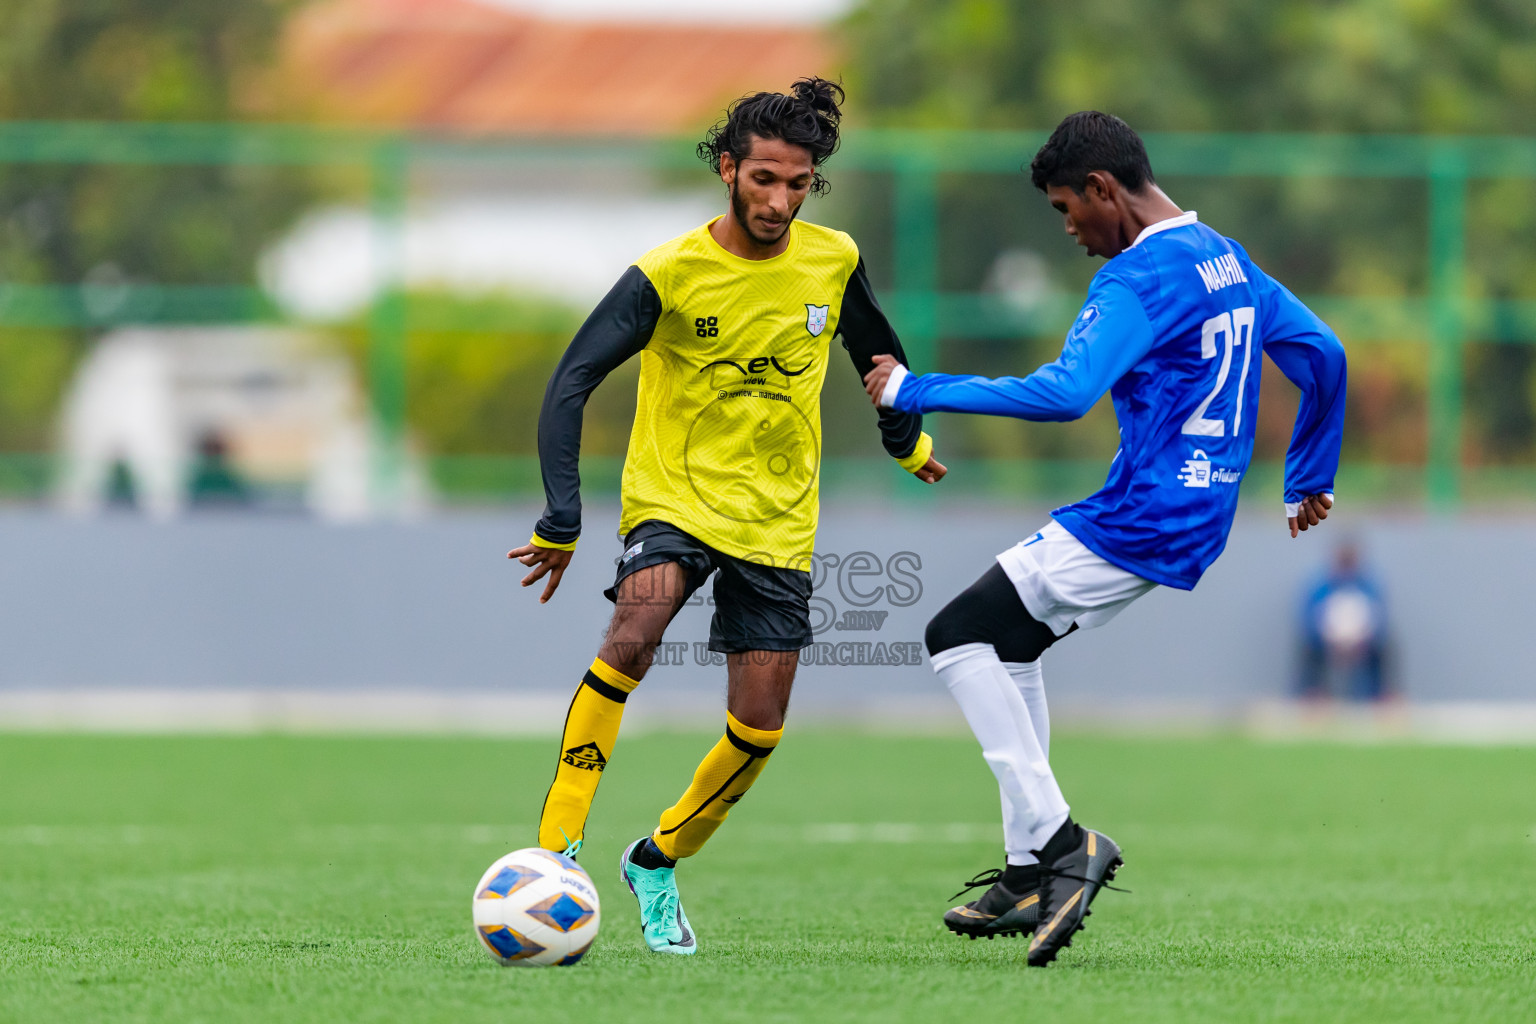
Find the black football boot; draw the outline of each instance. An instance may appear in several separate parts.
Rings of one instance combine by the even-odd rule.
[[[1039,921],[1028,951],[1028,965],[1043,967],[1053,961],[1062,948],[1069,946],[1075,933],[1083,928],[1094,896],[1113,879],[1123,862],[1119,846],[1105,834],[1081,827],[1069,818],[1037,854],[1040,860]]]
[[[944,916],[944,923],[952,932],[972,938],[1018,935],[1027,935],[1034,931],[1039,919],[1038,867],[1034,865],[1011,866],[1002,871],[998,870],[978,875],[952,898],[957,898],[971,889],[986,885],[991,887],[978,899],[950,910]]]

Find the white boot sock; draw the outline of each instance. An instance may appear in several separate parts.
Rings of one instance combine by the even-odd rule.
[[[1041,667],[1041,660],[1026,663],[1012,662],[1002,663],[1022,696],[1037,740],[1043,753],[1048,761],[1049,753],[1050,727]],[[1005,835],[1015,834],[1020,827],[1014,819],[1013,805],[1006,793],[1002,793],[1002,808]],[[1033,853],[1014,854],[1010,852],[1007,857],[1007,864],[1031,864],[1039,862]]]
[[[991,645],[976,643],[948,649],[931,658],[933,667],[955,698],[982,747],[983,754],[998,781],[1003,796],[1005,853],[1009,864],[1035,863],[1032,850],[1042,847],[1067,818],[1069,809],[1052,773],[1023,695]]]
[[[1002,663],[1023,697],[1038,741],[1047,758],[1049,757],[1050,739],[1049,715],[1044,687],[1041,660],[1024,663]]]

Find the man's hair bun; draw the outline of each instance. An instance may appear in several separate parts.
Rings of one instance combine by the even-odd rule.
[[[722,154],[728,152],[738,160],[750,153],[753,138],[777,139],[809,150],[813,165],[817,168],[836,151],[840,143],[839,131],[845,92],[839,83],[813,76],[795,81],[789,94],[764,92],[740,98],[730,105],[724,118],[712,127],[697,148],[698,154],[718,174]],[[810,190],[817,195],[825,194],[829,186],[818,170]]]

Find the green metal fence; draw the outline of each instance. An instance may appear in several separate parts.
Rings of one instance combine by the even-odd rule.
[[[1410,179],[1428,184],[1427,294],[1406,298],[1303,296],[1350,341],[1422,342],[1430,351],[1426,493],[1437,506],[1454,507],[1462,493],[1463,349],[1470,338],[1536,344],[1536,302],[1473,300],[1467,295],[1467,199],[1469,182],[1490,179],[1536,180],[1536,140],[1509,138],[1369,137],[1306,135],[1150,135],[1145,139],[1160,176]],[[443,162],[515,165],[570,163],[697,169],[691,142],[630,142],[454,141],[283,126],[0,122],[0,164],[227,165],[270,166],[349,165],[368,169],[379,263],[391,274],[370,319],[369,389],[384,437],[399,444],[407,410],[404,359],[408,312],[399,279],[401,229],[412,165]],[[941,292],[938,283],[939,183],[943,175],[957,173],[1018,174],[1021,161],[1044,141],[1042,133],[918,133],[865,130],[851,135],[838,158],[839,169],[888,173],[894,177],[894,290],[884,298],[915,364],[932,366],[940,337],[1009,339],[1055,332],[1069,322],[1075,308],[1064,301],[1024,314],[985,294]],[[90,284],[25,285],[0,283],[0,326],[105,326],[124,323],[227,323],[279,320],[280,313],[260,290],[252,287],[115,286],[112,303],[99,302]],[[389,486],[396,467],[380,466],[381,486]]]

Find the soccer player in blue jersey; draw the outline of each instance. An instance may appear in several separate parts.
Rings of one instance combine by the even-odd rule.
[[[1267,355],[1302,391],[1285,470],[1285,505],[1291,537],[1325,520],[1332,505],[1345,405],[1346,357],[1337,336],[1285,288],[1257,267],[1242,248],[1179,208],[1156,186],[1142,141],[1128,125],[1107,113],[1082,112],[1064,119],[1031,163],[1032,180],[1064,218],[1066,232],[1091,255],[1105,258],[1058,359],[1022,379],[911,373],[891,356],[880,356],[864,382],[877,407],[906,413],[965,412],[1053,422],[1078,419],[1110,391],[1122,439],[1103,488],[1082,501],[1054,510],[1051,522],[996,558],[997,564],[935,616],[925,634],[933,667],[958,701],[1001,787],[1006,858],[1004,869],[976,878],[968,888],[991,885],[981,898],[945,914],[948,928],[971,937],[1035,933],[1028,950],[1029,965],[1046,966],[1082,925],[1092,900],[1121,864],[1120,849],[1107,835],[1075,824],[1048,761],[1048,718],[1039,660],[1043,651],[1071,631],[1099,627],[1157,585],[1191,590],[1224,548],[1254,444],[1262,355]]]

